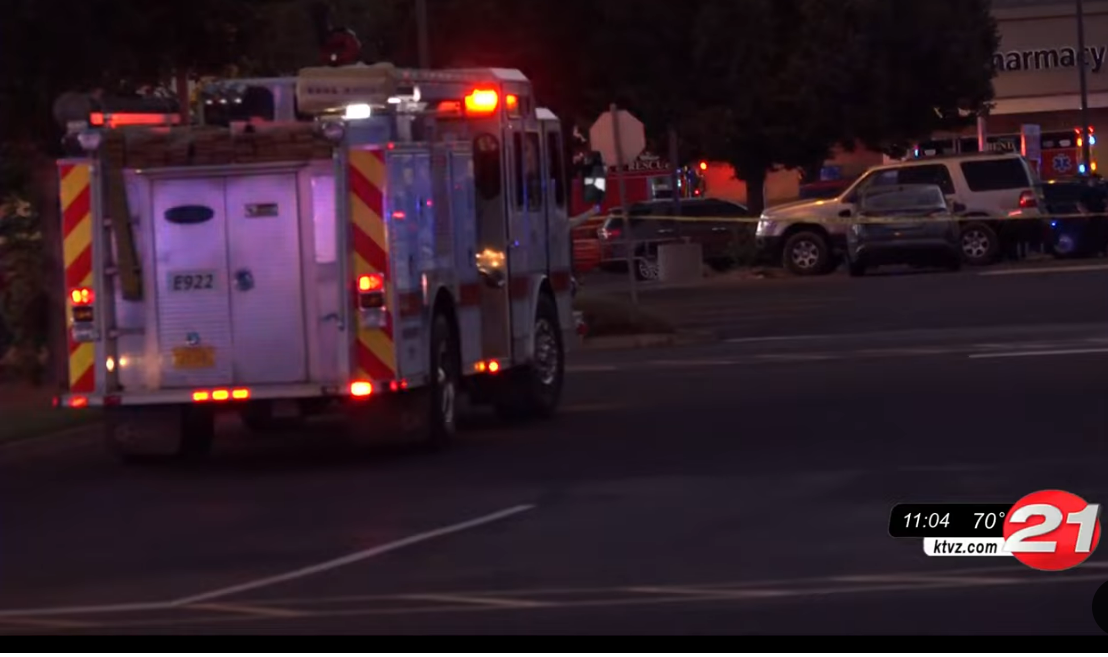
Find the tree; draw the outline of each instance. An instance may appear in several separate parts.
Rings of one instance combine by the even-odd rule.
[[[858,13],[860,24],[859,39],[851,44],[854,71],[850,93],[870,102],[855,103],[850,112],[852,135],[872,148],[892,152],[901,151],[913,141],[936,131],[964,126],[992,100],[993,56],[999,46],[999,35],[990,0],[900,0],[893,2],[866,0]]]
[[[841,0],[831,12],[822,0],[706,0],[699,6],[694,29],[699,38],[692,57],[695,110],[687,115],[684,132],[706,157],[730,163],[748,187],[748,204],[756,211],[763,209],[765,174],[776,167],[805,168],[825,159],[835,144],[853,145],[857,139],[871,146],[884,148],[962,121],[992,98],[991,64],[998,37],[986,0]]]

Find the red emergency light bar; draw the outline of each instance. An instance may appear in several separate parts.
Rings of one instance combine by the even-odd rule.
[[[488,89],[476,89],[464,98],[464,103],[466,111],[471,114],[490,114],[496,111],[499,105],[499,95],[496,90]]]
[[[146,113],[115,113],[93,112],[89,118],[89,124],[96,127],[116,128],[126,126],[136,126],[140,125],[149,126],[178,125],[181,121],[180,114]]]

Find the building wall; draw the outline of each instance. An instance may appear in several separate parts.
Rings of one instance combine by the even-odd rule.
[[[993,5],[1001,37],[1000,47],[994,59],[998,72],[993,84],[998,99],[1077,94],[1079,90],[1077,62],[1077,25],[1073,0],[1061,1],[1039,0],[1035,2],[1005,2],[998,0]],[[1091,61],[1087,71],[1089,93],[1108,92],[1108,2],[1085,2],[1085,45]]]

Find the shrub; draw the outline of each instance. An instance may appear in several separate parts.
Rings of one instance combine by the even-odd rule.
[[[0,327],[0,333],[5,333],[6,348],[0,355],[0,361],[10,373],[19,378],[38,382],[42,374],[42,355],[46,346],[48,297],[44,282],[45,253],[38,215],[29,201],[20,194],[10,193],[0,200]]]

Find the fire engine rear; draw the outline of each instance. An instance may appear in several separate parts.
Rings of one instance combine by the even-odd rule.
[[[294,79],[276,82],[295,91],[296,112],[311,122],[233,122],[228,125],[171,126],[177,116],[100,114],[70,130],[85,154],[60,162],[70,346],[69,389],[58,401],[68,407],[104,407],[108,446],[124,459],[201,456],[210,452],[220,411],[237,412],[252,429],[265,429],[333,409],[347,413],[350,429],[367,438],[395,432],[437,445],[453,436],[459,396],[515,416],[548,416],[558,407],[563,384],[564,354],[573,337],[570,272],[570,246],[560,121],[550,112],[535,105],[528,79],[518,71],[500,69],[437,71],[359,65],[305,69]]]

